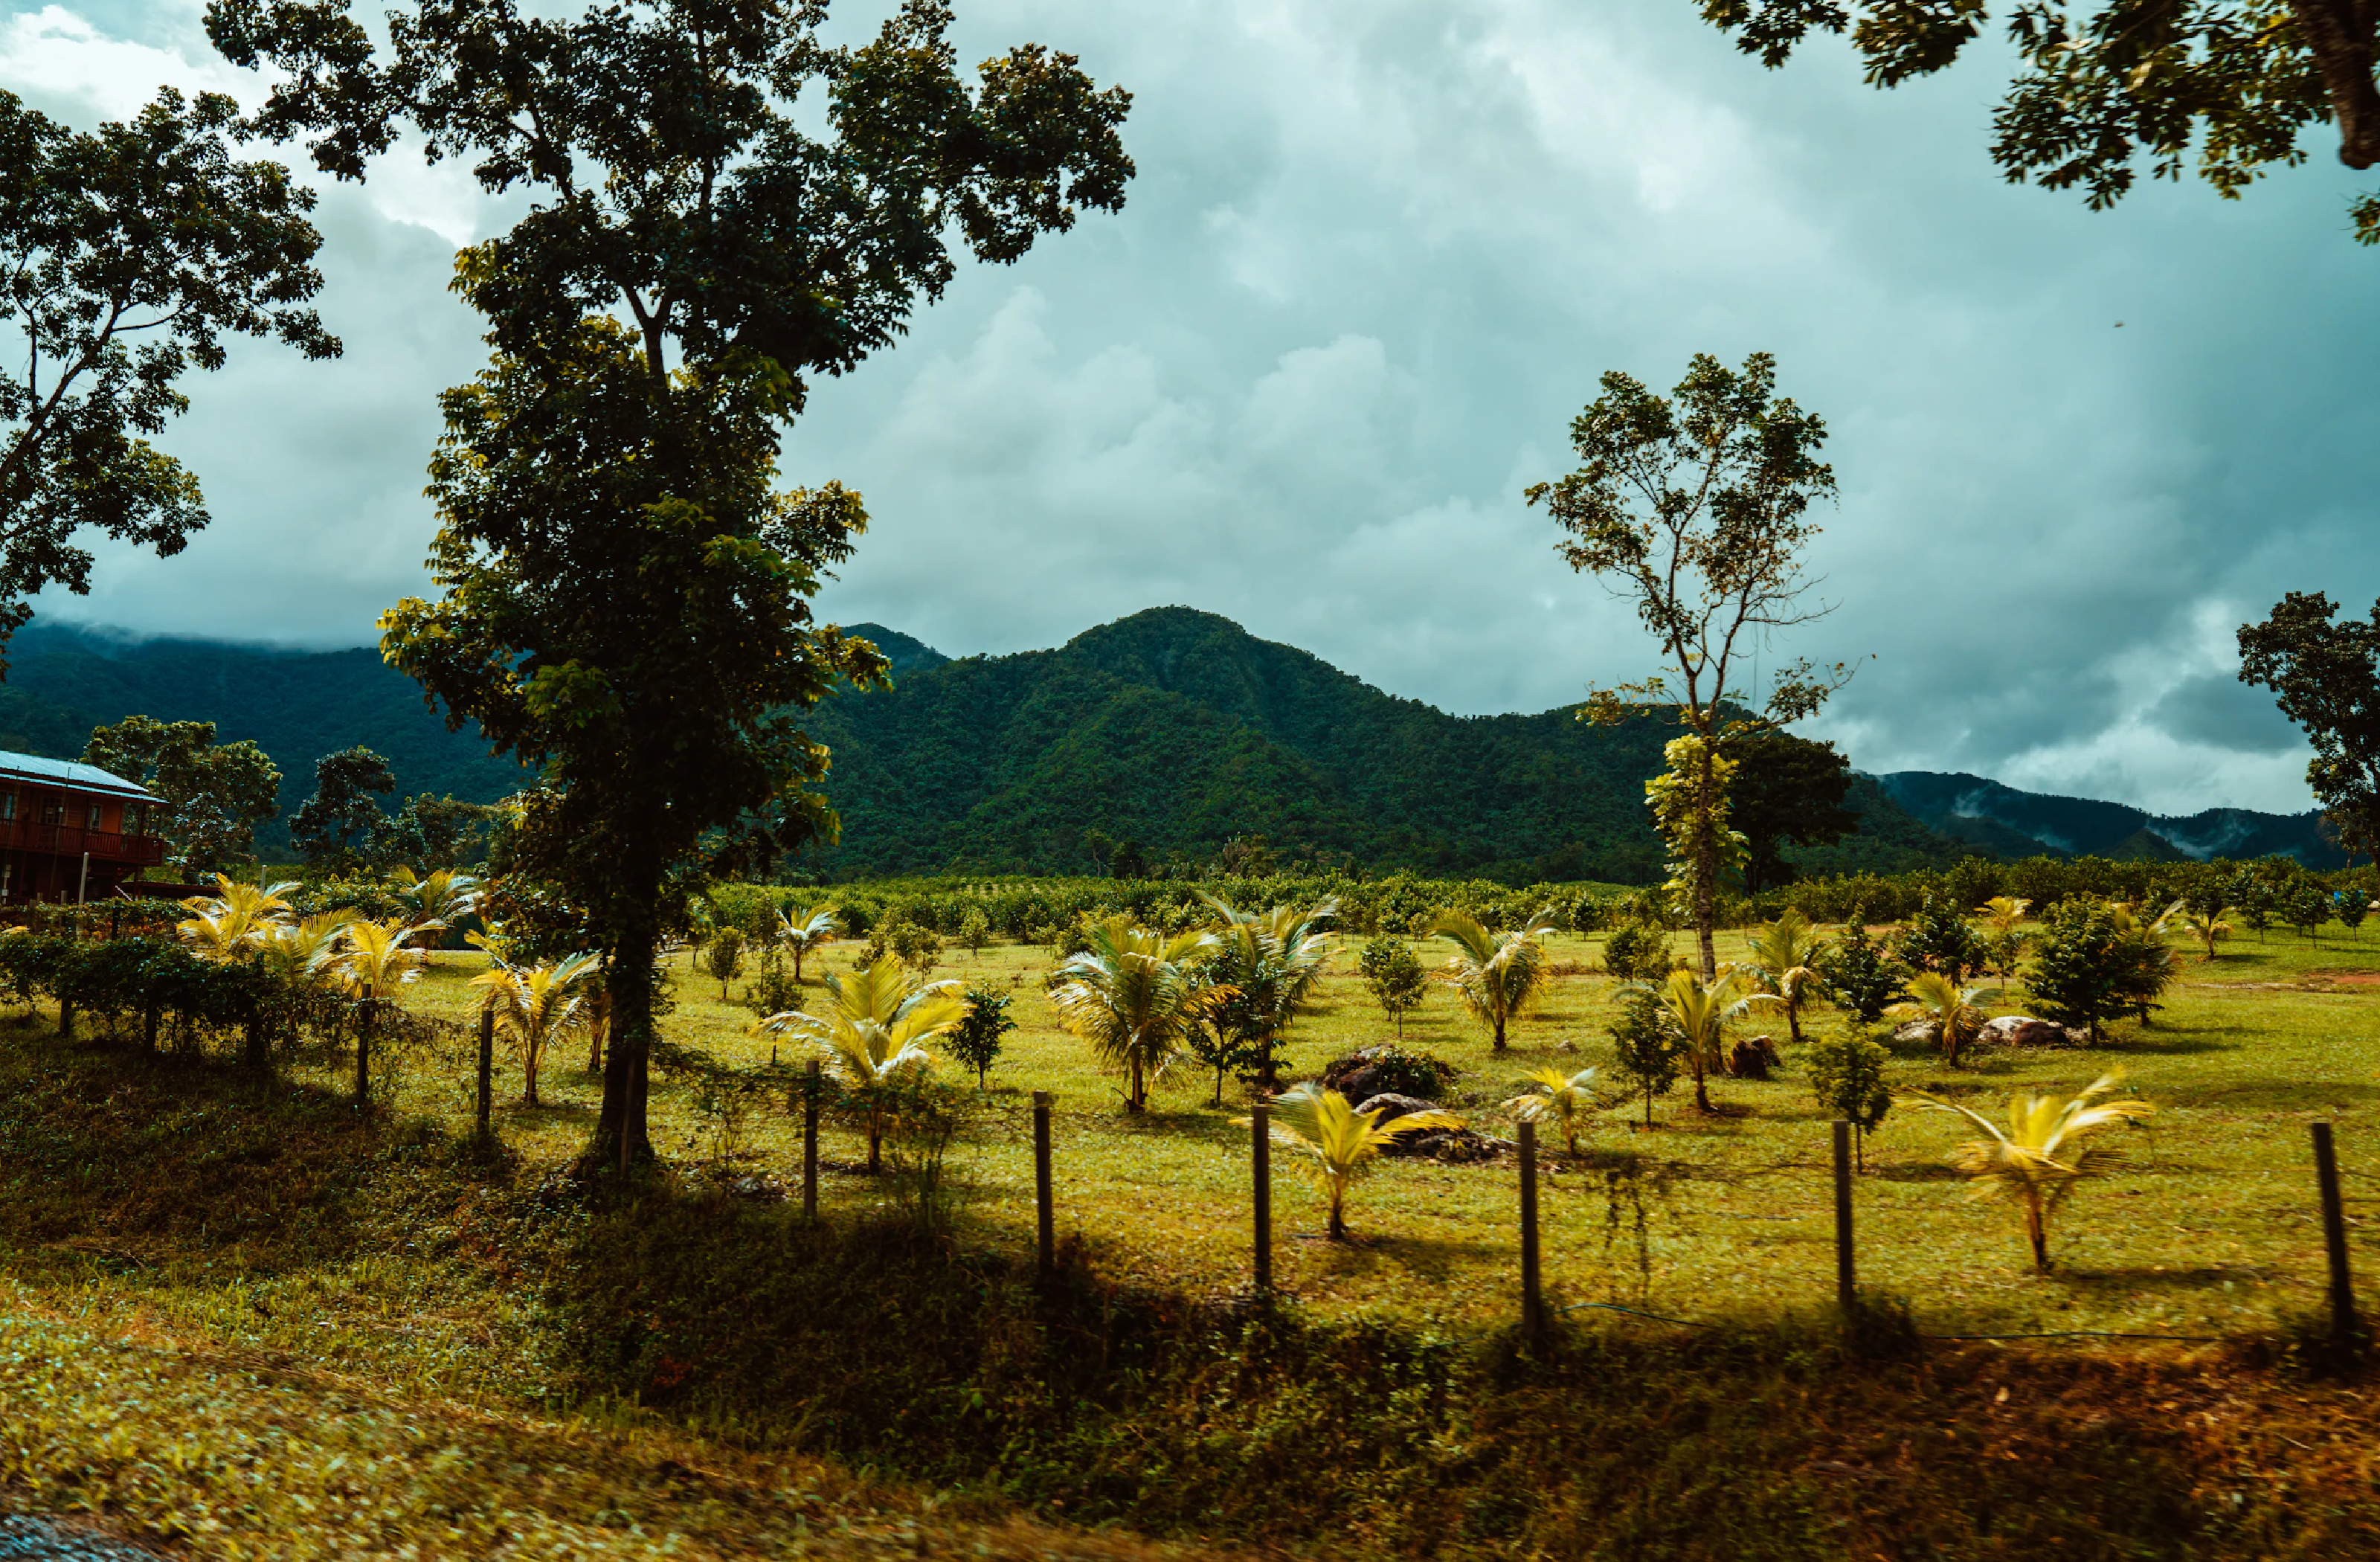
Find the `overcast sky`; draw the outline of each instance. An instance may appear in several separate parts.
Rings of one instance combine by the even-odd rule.
[[[1777,354],[1784,390],[1828,420],[1842,498],[1815,550],[1836,611],[1778,652],[1868,663],[1811,734],[1839,738],[1861,768],[1956,770],[2162,810],[2307,807],[2302,742],[2235,673],[2234,629],[2291,589],[2325,589],[2359,612],[2379,592],[2380,254],[2351,244],[2343,210],[2359,185],[2318,133],[2309,162],[2227,203],[2198,184],[2152,188],[2107,214],[1998,177],[1984,151],[2002,73],[1987,56],[1900,92],[1873,92],[1839,47],[1767,73],[1699,22],[1691,0],[959,0],[965,57],[1038,40],[1136,94],[1125,139],[1140,170],[1122,215],[1094,217],[1012,268],[971,267],[898,348],[816,390],[784,462],[788,482],[837,478],[865,493],[874,528],[822,605],[832,616],[894,625],[953,654],[1042,647],[1147,605],[1185,604],[1308,650],[1381,688],[1464,713],[1543,710],[1653,667],[1629,609],[1565,568],[1521,489],[1570,469],[1566,425],[1610,368],[1666,389],[1694,352]],[[200,474],[214,526],[176,559],[109,554],[90,598],[43,602],[44,612],[136,629],[323,645],[368,643],[378,610],[414,591],[432,520],[420,494],[438,389],[468,377],[482,356],[472,320],[443,289],[454,247],[505,223],[459,171],[392,156],[366,187],[326,191],[323,314],[348,351],[328,367],[262,347],[189,384],[195,409],[164,443]],[[193,3],[111,0],[6,13],[0,82],[78,125],[130,112],[164,80],[254,92],[208,52]]]

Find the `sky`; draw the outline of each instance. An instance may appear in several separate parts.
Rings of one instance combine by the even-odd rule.
[[[1825,419],[1840,494],[1811,552],[1830,612],[1763,654],[1858,663],[1856,677],[1803,732],[1838,740],[1862,770],[1951,770],[2163,811],[2307,808],[2304,742],[2236,672],[2235,629],[2291,590],[2324,590],[2356,612],[2380,593],[2380,253],[2352,244],[2345,207],[2362,187],[2318,131],[2306,162],[2226,202],[2197,183],[2155,185],[2099,214],[2070,195],[2003,183],[1985,151],[2005,67],[1991,51],[1897,92],[1865,88],[1848,49],[1824,43],[1771,73],[1700,22],[1693,0],[959,0],[963,58],[1040,41],[1135,94],[1124,139],[1140,169],[1122,214],[1092,216],[1012,267],[968,266],[896,348],[814,390],[782,464],[788,483],[839,480],[865,494],[872,529],[820,604],[827,617],[889,624],[953,655],[1040,648],[1149,605],[1196,606],[1314,653],[1379,688],[1464,714],[1546,710],[1656,668],[1629,605],[1555,556],[1556,527],[1521,492],[1573,467],[1567,427],[1609,369],[1666,389],[1695,353],[1777,355],[1781,390]],[[261,345],[188,384],[194,407],[162,443],[199,473],[214,523],[176,558],[104,550],[90,597],[45,596],[44,615],[135,630],[330,647],[370,642],[378,611],[427,585],[419,563],[435,523],[421,492],[439,392],[484,359],[473,319],[444,290],[454,249],[510,222],[459,170],[399,149],[358,186],[325,187],[322,313],[347,353],[326,366]],[[0,12],[0,84],[75,125],[130,113],[163,82],[257,93],[212,53],[183,0],[100,0]],[[838,18],[868,26],[883,6],[843,5]]]

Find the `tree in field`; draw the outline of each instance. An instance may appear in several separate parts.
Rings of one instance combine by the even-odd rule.
[[[1347,1240],[1342,1206],[1353,1184],[1374,1168],[1382,1151],[1403,1134],[1429,1129],[1462,1128],[1462,1118],[1440,1109],[1404,1114],[1381,1124],[1380,1111],[1358,1112],[1339,1092],[1305,1080],[1272,1102],[1270,1122],[1273,1137],[1295,1150],[1329,1202],[1328,1236],[1330,1240]],[[1252,1119],[1235,1119],[1244,1127]]]
[[[1435,978],[1454,988],[1470,1015],[1491,1031],[1494,1052],[1507,1051],[1507,1028],[1526,1010],[1548,977],[1542,937],[1557,925],[1549,908],[1539,912],[1521,929],[1492,934],[1476,919],[1459,911],[1441,912],[1431,921],[1430,933],[1454,946],[1455,952]]]
[[[1645,1100],[1645,1128],[1651,1129],[1653,1097],[1669,1092],[1676,1079],[1682,1039],[1668,1022],[1658,997],[1650,988],[1637,986],[1621,988],[1622,1011],[1608,1029],[1613,1042],[1616,1068],[1629,1082],[1632,1093],[1641,1092]]]
[[[1915,1091],[1906,1097],[1920,1106],[1962,1116],[1985,1135],[1962,1146],[1952,1165],[1969,1178],[1975,1196],[2004,1198],[2020,1205],[2035,1269],[2049,1269],[2046,1226],[2079,1180],[2101,1175],[2122,1159],[2120,1152],[2082,1142],[2087,1138],[2119,1122],[2132,1123],[2154,1113],[2154,1107],[2143,1101],[2100,1102],[2096,1098],[2113,1090],[2121,1075],[2110,1072],[2072,1098],[2025,1092],[2011,1097],[2007,1129],[1969,1108]]]
[[[524,1077],[523,1104],[540,1105],[539,1080],[542,1063],[555,1041],[586,1022],[588,1005],[584,988],[598,970],[598,956],[584,951],[558,962],[525,967],[497,965],[470,982],[483,991],[482,1005],[493,1012],[496,1026],[521,1056]]]
[[[1890,1109],[1893,1097],[1885,1077],[1890,1053],[1855,1022],[1847,1022],[1839,1034],[1817,1042],[1808,1052],[1808,1069],[1818,1106],[1832,1117],[1853,1124],[1855,1164],[1863,1171],[1864,1140],[1878,1127]]]
[[[2324,807],[2340,847],[2352,856],[2380,854],[2380,602],[2375,603],[2369,619],[2334,622],[2339,610],[2325,593],[2288,593],[2264,623],[2242,626],[2238,634],[2241,681],[2271,689],[2282,714],[2304,731],[2314,751],[2307,771],[2308,784]],[[2366,238],[2380,239],[2380,198],[2366,198]],[[2235,901],[2244,912],[2251,909],[2235,889]],[[2380,122],[2371,131],[2380,148]]]
[[[1769,990],[1779,998],[1788,1020],[1790,1039],[1797,1044],[1803,1039],[1798,1020],[1801,1007],[1822,991],[1826,983],[1817,968],[1826,943],[1800,909],[1789,908],[1774,921],[1763,925],[1748,941],[1748,957]]]
[[[2369,892],[2358,884],[2350,883],[2348,887],[2334,894],[2332,914],[2352,936],[2368,918],[2370,908]]]
[[[730,982],[744,970],[747,937],[742,929],[732,926],[721,926],[714,929],[703,946],[702,956],[704,970],[721,983],[721,1002],[728,1001]]]
[[[1982,1005],[1998,990],[1979,987],[1961,990],[1952,977],[1937,970],[1920,970],[1909,978],[1910,1001],[1896,1006],[1887,1013],[1902,1019],[1925,1020],[1937,1027],[1936,1042],[1949,1068],[1959,1068],[1964,1050],[1978,1040],[1989,1017]]]
[[[382,1007],[395,987],[419,979],[424,957],[407,944],[407,928],[401,921],[358,918],[342,927],[336,952],[329,969],[356,1003],[357,1021],[355,1104],[360,1107],[369,1101],[370,1048]]]
[[[456,288],[487,321],[492,367],[443,399],[448,426],[431,475],[442,525],[430,565],[440,598],[402,602],[382,619],[382,653],[461,724],[541,773],[513,826],[515,863],[585,912],[587,935],[606,956],[615,1020],[589,1165],[650,1159],[646,1103],[659,945],[703,873],[759,873],[781,853],[833,836],[834,818],[813,789],[828,759],[800,716],[836,686],[870,683],[887,665],[872,647],[813,622],[808,602],[865,523],[857,497],[838,486],[775,492],[778,443],[817,374],[845,372],[891,341],[956,275],[955,249],[1004,263],[1090,209],[1116,209],[1132,169],[1117,133],[1129,99],[1095,87],[1068,56],[1025,45],[962,76],[941,4],[906,0],[868,43],[834,43],[823,3],[723,8],[709,0],[635,0],[567,18],[494,0],[419,0],[367,28],[338,0],[220,0],[208,12],[209,34],[235,65],[276,70],[258,122],[265,133],[307,138],[318,166],[348,179],[410,131],[432,158],[468,158],[483,188],[528,208],[510,229],[460,257]]]
[[[1836,1000],[1864,1022],[1874,1024],[1900,995],[1910,971],[1879,945],[1866,930],[1864,908],[1855,908],[1838,938],[1816,957],[1816,966]]]
[[[1210,931],[1169,934],[1135,925],[1128,917],[1116,917],[1087,925],[1087,948],[1059,965],[1053,974],[1062,980],[1050,996],[1062,1026],[1087,1043],[1100,1068],[1126,1076],[1125,1108],[1134,1115],[1146,1111],[1148,1089],[1156,1077],[1188,1048],[1193,1031],[1233,995],[1231,988],[1202,982],[1194,964],[1215,951],[1221,941]]]
[[[423,793],[409,798],[376,836],[374,854],[379,860],[396,862],[419,860],[433,868],[459,866],[474,844],[481,844],[501,812],[501,805],[467,802],[455,798]]]
[[[300,807],[291,823],[291,840],[310,865],[339,873],[351,872],[372,856],[390,822],[375,797],[395,791],[397,783],[388,762],[373,750],[358,746],[317,759],[317,789]]]
[[[1695,1109],[1707,1113],[1714,1109],[1707,1094],[1707,1074],[1725,1067],[1727,1028],[1758,1007],[1781,1003],[1775,995],[1750,990],[1742,975],[1730,970],[1713,983],[1706,983],[1690,970],[1673,970],[1661,984],[1621,988],[1623,1001],[1645,994],[1657,1003],[1662,1021],[1674,1031],[1680,1054],[1686,1059],[1694,1081]]]
[[[190,897],[181,903],[191,915],[176,924],[177,934],[200,957],[218,962],[227,961],[252,951],[278,928],[292,922],[295,909],[288,897],[300,887],[293,881],[267,885],[239,883],[219,873],[217,896]]]
[[[2311,874],[2300,874],[2283,887],[2278,897],[2279,909],[2285,921],[2303,937],[2318,943],[2320,926],[2329,918],[2333,909],[2330,896]]]
[[[2234,0],[2176,0],[2150,11],[2116,0],[2082,14],[2030,4],[2010,7],[2005,32],[2019,67],[1995,115],[1991,155],[2011,181],[2030,180],[2053,189],[2082,189],[2094,210],[2107,208],[2130,190],[2143,162],[2155,177],[2180,178],[2196,143],[2198,172],[2222,196],[2233,199],[2268,167],[2301,162],[2300,133],[2311,124],[2335,123],[2340,161],[2361,170],[2380,162],[2380,91],[2374,79],[2380,13],[2363,0],[2289,0],[2262,7]],[[1888,88],[1948,67],[1985,29],[1988,13],[1980,2],[1912,6],[1891,0],[1699,0],[1702,16],[1774,68],[1812,32],[1849,32],[1871,84]],[[2351,207],[2358,238],[2380,242],[2380,197],[2366,195]]]
[[[1985,939],[1954,909],[1955,902],[1928,894],[1920,910],[1896,940],[1896,951],[1912,970],[1939,972],[1954,984],[1969,973],[1984,970],[1990,955]]]
[[[405,902],[404,920],[411,938],[429,941],[478,913],[483,899],[483,887],[478,878],[451,868],[441,868],[420,875],[408,866],[401,864],[391,870],[386,881],[390,889]]]
[[[190,873],[213,872],[252,853],[255,829],[276,815],[281,774],[256,744],[247,741],[217,745],[213,722],[162,723],[144,715],[132,715],[112,726],[95,727],[80,760],[158,794],[167,811],[163,823],[151,825],[164,839],[168,858]]]
[[[275,336],[314,360],[336,356],[340,347],[305,304],[322,285],[311,263],[321,238],[306,216],[316,198],[275,162],[234,160],[241,128],[236,101],[212,92],[188,100],[168,88],[132,119],[74,132],[0,92],[0,244],[6,251],[6,309],[16,336],[0,381],[0,651],[31,615],[30,598],[52,584],[86,595],[92,555],[73,540],[86,527],[169,557],[208,521],[195,475],[148,443],[188,405],[177,384],[189,369],[221,369],[226,336]]]
[[[1011,995],[984,985],[971,986],[966,993],[967,1013],[948,1034],[948,1044],[953,1055],[963,1063],[978,1069],[979,1090],[988,1090],[988,1070],[1002,1051],[1002,1037],[1017,1028],[1007,1013],[1013,1000]]]
[[[841,936],[841,927],[833,911],[828,908],[795,906],[779,914],[778,939],[792,955],[795,962],[794,977],[797,984],[801,982],[804,956],[832,943]]]
[[[1730,789],[1730,824],[1745,839],[1742,868],[1748,895],[1791,882],[1796,874],[1783,854],[1786,845],[1832,846],[1858,828],[1860,814],[1842,806],[1851,786],[1851,763],[1829,743],[1811,741],[1777,728],[1765,726],[1737,735],[1725,745],[1724,753],[1737,763]]]
[[[2270,926],[2277,909],[2277,899],[2274,886],[2265,875],[2251,868],[2242,868],[2234,875],[2228,886],[2228,897],[2245,923],[2261,936]]]
[[[2027,982],[2028,991],[2060,1022],[2085,1026],[2095,1043],[2106,1021],[2133,1007],[2141,955],[2107,903],[2073,897],[2057,905],[2043,919]]]
[[[1402,1014],[1420,1006],[1426,995],[1427,980],[1424,967],[1404,938],[1384,934],[1366,942],[1359,955],[1359,969],[1368,991],[1395,1025],[1401,1040]]]
[[[794,1036],[816,1045],[829,1074],[857,1099],[865,1117],[868,1144],[868,1170],[872,1174],[881,1169],[881,1141],[888,1115],[903,1082],[930,1068],[934,1059],[923,1043],[955,1030],[965,1019],[968,1005],[953,982],[925,982],[889,955],[843,979],[828,973],[824,999],[812,1009],[768,1016],[754,1024],[756,1033]]]
[[[1809,621],[1825,610],[1801,605],[1810,584],[1801,555],[1817,531],[1807,512],[1835,490],[1832,470],[1815,458],[1826,434],[1822,421],[1775,394],[1774,359],[1755,353],[1738,372],[1699,354],[1670,397],[1658,397],[1627,374],[1606,373],[1601,395],[1572,423],[1572,441],[1584,465],[1567,476],[1526,490],[1570,534],[1559,550],[1573,569],[1599,576],[1630,601],[1659,648],[1665,669],[1648,680],[1595,693],[1582,718],[1615,722],[1644,710],[1635,701],[1674,702],[1687,749],[1670,752],[1677,795],[1663,823],[1699,946],[1702,977],[1716,980],[1716,898],[1721,866],[1739,847],[1728,823],[1725,744],[1754,728],[1728,714],[1740,659],[1781,629]],[[1842,667],[1819,679],[1805,662],[1780,671],[1766,707],[1769,723],[1780,725],[1811,714],[1842,680]]]

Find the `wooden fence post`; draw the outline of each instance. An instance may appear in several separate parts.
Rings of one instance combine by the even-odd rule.
[[[1272,1292],[1269,1103],[1258,1102],[1252,1104],[1253,1249],[1255,1287],[1259,1300],[1269,1300]]]
[[[1037,1273],[1045,1279],[1054,1274],[1054,1217],[1051,1155],[1050,1093],[1038,1089],[1033,1094],[1037,1225]]]
[[[1524,1340],[1533,1345],[1541,1342],[1547,1330],[1541,1288],[1541,1269],[1537,1214],[1536,1123],[1524,1119],[1518,1126],[1520,1173],[1519,1193],[1521,1235],[1522,1329]]]
[[[495,1016],[492,1006],[482,1007],[480,1020],[477,1060],[476,1121],[478,1134],[483,1141],[490,1135],[492,1124],[492,1050]]]
[[[806,1219],[815,1221],[818,1214],[818,1133],[820,1063],[813,1057],[807,1067],[804,1094],[803,1165],[803,1212]]]
[[[2342,1350],[2353,1349],[2356,1329],[2356,1315],[2332,1125],[2329,1121],[2314,1121],[2311,1126],[2329,1271],[2329,1300],[2335,1344]]]
[[[1839,1304],[1847,1324],[1854,1317],[1856,1307],[1855,1263],[1852,1222],[1852,1123],[1840,1117],[1832,1123],[1837,1285]]]

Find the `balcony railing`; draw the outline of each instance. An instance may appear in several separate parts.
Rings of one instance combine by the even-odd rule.
[[[149,866],[163,862],[164,842],[157,836],[92,830],[62,824],[44,824],[25,820],[0,821],[0,849],[24,849],[76,858],[86,852],[96,859]]]

